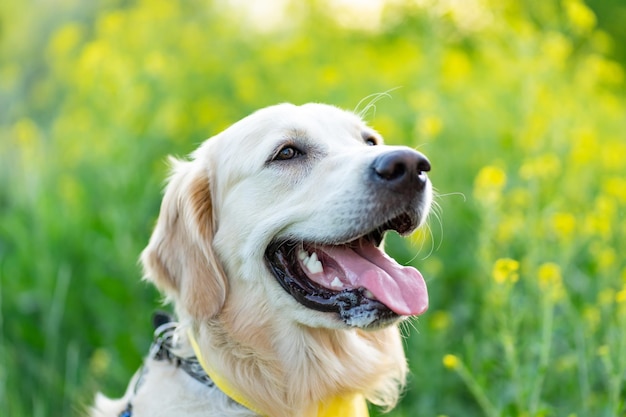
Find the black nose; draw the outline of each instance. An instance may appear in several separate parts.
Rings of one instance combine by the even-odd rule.
[[[423,189],[427,181],[427,177],[423,174],[431,170],[431,165],[427,158],[422,154],[411,149],[400,149],[391,151],[380,155],[375,158],[372,164],[373,181],[384,184],[395,191]]]

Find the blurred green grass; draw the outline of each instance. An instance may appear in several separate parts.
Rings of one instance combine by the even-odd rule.
[[[626,13],[621,2],[543,1],[389,2],[379,22],[342,14],[323,0],[289,3],[286,21],[261,30],[241,11],[214,2],[128,1],[81,2],[74,0],[45,2],[5,0],[0,8],[0,416],[78,415],[97,389],[119,396],[150,345],[149,317],[161,299],[151,287],[140,282],[137,256],[147,241],[158,210],[167,154],[186,155],[203,140],[256,109],[277,102],[327,102],[351,109],[365,96],[395,89],[367,118],[392,143],[418,147],[433,161],[432,179],[439,192],[439,215],[431,218],[430,229],[404,240],[391,236],[387,246],[399,260],[419,266],[429,282],[431,310],[407,329],[406,349],[413,375],[403,401],[391,416],[624,416],[626,364],[626,163],[626,100],[624,95],[623,30],[611,17]]]

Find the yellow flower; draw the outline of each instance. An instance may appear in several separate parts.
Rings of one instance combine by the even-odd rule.
[[[408,240],[412,243],[411,244],[419,248],[421,248],[426,245],[430,244],[432,237],[432,233],[426,228],[418,228],[408,236]]]
[[[605,271],[615,265],[617,260],[617,255],[614,249],[610,247],[604,247],[597,255],[597,263],[600,270]]]
[[[526,180],[539,179],[553,178],[559,175],[561,171],[561,162],[558,156],[552,153],[546,153],[548,154],[541,155],[537,157],[526,160],[522,165],[520,169],[520,177]]]
[[[57,188],[59,195],[67,206],[67,207],[78,211],[84,198],[84,190],[81,182],[77,181],[76,177],[65,174],[61,176],[58,181]]]
[[[29,118],[22,118],[15,123],[13,127],[13,135],[16,139],[21,149],[27,150],[31,149],[36,146],[38,140],[41,135],[39,128],[33,120]]]
[[[571,154],[572,164],[582,166],[591,163],[595,161],[595,156],[599,154],[601,148],[599,139],[596,132],[593,128],[585,127],[576,130],[572,132],[573,145],[572,147]]]
[[[557,263],[548,262],[543,264],[539,267],[538,274],[538,278],[539,284],[541,289],[545,290],[556,286],[561,284],[562,282],[561,268]]]
[[[511,205],[517,208],[527,208],[532,201],[534,197],[530,194],[527,188],[516,188],[507,193],[507,198]]]
[[[558,301],[564,297],[564,290],[562,282],[562,275],[560,266],[558,264],[551,262],[547,262],[539,266],[537,275],[539,287],[548,298],[552,301]]]
[[[96,23],[97,30],[100,35],[106,37],[111,37],[117,35],[124,32],[125,28],[123,27],[125,26],[126,14],[120,11],[111,11],[106,13],[99,17]]]
[[[564,64],[571,53],[573,48],[571,41],[561,33],[555,32],[548,32],[542,45],[542,55],[550,58],[559,65]]]
[[[90,359],[89,366],[91,372],[96,375],[101,375],[110,368],[111,359],[110,354],[104,349],[95,349]]]
[[[254,103],[256,98],[260,95],[260,82],[258,78],[247,74],[241,74],[235,78],[236,84],[236,92],[237,96],[245,103]]]
[[[600,356],[608,356],[610,352],[610,350],[609,346],[605,344],[597,348],[597,355]]]
[[[610,237],[612,230],[612,224],[609,220],[598,215],[594,213],[592,213],[586,216],[584,226],[584,231],[589,235],[595,235],[600,236],[606,239]]]
[[[474,196],[482,202],[486,204],[494,203],[500,198],[502,191],[506,184],[507,180],[506,173],[500,168],[493,166],[485,166],[480,170],[475,179],[474,184]]]
[[[601,306],[609,306],[613,304],[613,303],[616,299],[616,291],[612,288],[606,288],[599,292],[598,297],[598,304]]]
[[[144,64],[146,72],[152,76],[157,77],[163,77],[165,73],[168,69],[169,64],[167,61],[166,57],[160,52],[155,51],[148,54],[145,60]]]
[[[626,144],[622,137],[616,137],[609,138],[607,137],[606,141],[602,147],[600,152],[599,163],[609,172],[615,171],[616,172],[623,172],[623,162],[626,158]],[[623,178],[618,175],[616,178]],[[623,191],[623,188],[618,188],[622,191]]]
[[[519,262],[513,259],[507,258],[502,258],[497,260],[494,264],[492,271],[492,277],[495,282],[499,284],[510,283],[514,283],[518,281],[519,277],[518,270],[519,272]]]
[[[588,306],[583,309],[583,315],[582,313],[583,320],[587,325],[592,332],[596,330],[600,324],[601,318],[601,313],[598,307],[594,306]]]
[[[626,285],[623,289],[616,293],[615,298],[616,303],[622,304],[620,303],[626,303]]]
[[[451,322],[451,316],[448,312],[444,311],[435,311],[430,317],[431,326],[436,330],[446,330],[450,326]]]
[[[621,177],[610,177],[603,182],[603,188],[605,192],[609,195],[613,196],[619,201],[623,204],[626,204],[626,179]]]
[[[444,367],[448,369],[456,369],[460,366],[460,362],[459,358],[455,355],[451,354],[446,354],[443,358],[442,362],[443,362]]]
[[[427,111],[431,111],[437,107],[437,95],[429,91],[423,91],[414,92],[414,93],[409,96],[409,103],[414,110],[420,112]]]
[[[424,137],[429,138],[436,137],[441,131],[443,127],[443,123],[439,117],[432,115],[421,117],[417,126],[417,131],[419,138]]]
[[[447,51],[446,52],[443,59],[443,66],[442,71],[443,79],[447,81],[457,82],[465,80],[471,72],[472,64],[466,53],[461,50],[452,49]]]
[[[598,214],[604,217],[615,218],[618,211],[614,200],[608,197],[604,196],[599,196],[595,202],[596,210]]]
[[[576,224],[576,219],[574,215],[570,213],[564,212],[558,212],[553,215],[551,220],[552,228],[554,232],[559,239],[566,240],[570,239],[573,235],[575,230]]]
[[[486,166],[480,170],[475,182],[476,186],[481,187],[491,187],[501,189],[506,185],[506,175],[503,170],[497,167],[493,166]]]
[[[596,26],[596,17],[593,11],[580,0],[564,0],[563,3],[568,18],[574,29],[580,33],[586,33],[591,31]]]
[[[522,216],[512,213],[503,219],[498,225],[495,233],[496,241],[500,243],[506,243],[510,241],[514,238],[519,236],[525,230],[526,224]]]
[[[578,355],[574,354],[564,354],[555,360],[554,369],[558,372],[570,372],[578,368],[579,364],[579,359]]]
[[[326,66],[321,72],[321,80],[323,85],[328,86],[334,86],[338,84],[341,80],[341,75],[337,68],[330,66]]]
[[[78,45],[83,35],[84,30],[81,26],[75,23],[70,23],[62,26],[53,36],[49,46],[50,52],[55,59],[67,59],[67,55]]]

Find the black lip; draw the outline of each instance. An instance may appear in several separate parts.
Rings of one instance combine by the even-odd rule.
[[[343,237],[337,239],[335,244],[340,245],[349,245],[361,239],[366,239],[374,243],[375,246],[379,246],[386,232],[392,230],[401,235],[405,235],[415,230],[418,226],[420,222],[418,213],[402,212],[401,213],[365,234],[356,236],[353,234]]]
[[[383,323],[394,320],[400,316],[379,301],[366,297],[364,288],[345,289],[341,291],[335,291],[326,288],[308,279],[298,262],[294,260],[297,248],[301,243],[282,241],[276,241],[269,245],[265,253],[266,263],[282,287],[297,301],[305,307],[318,311],[337,314],[347,325],[355,325],[359,321],[358,317],[368,317],[365,327],[375,327]]]

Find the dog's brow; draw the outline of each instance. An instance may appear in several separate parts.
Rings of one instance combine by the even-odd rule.
[[[307,131],[306,129],[298,128],[292,128],[287,132],[287,136],[291,139],[297,140],[300,139],[308,140],[309,134],[308,136]]]
[[[373,139],[378,143],[382,142],[382,137],[376,132],[372,130],[367,129],[361,131],[361,136],[364,141],[366,141],[370,139]]]

